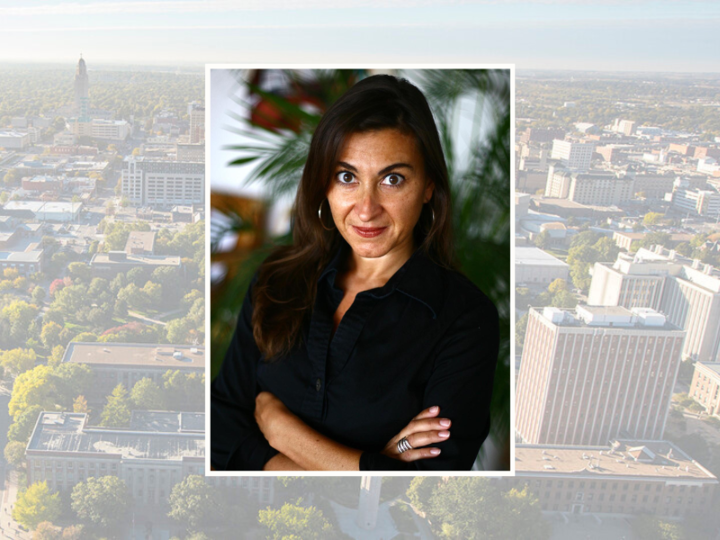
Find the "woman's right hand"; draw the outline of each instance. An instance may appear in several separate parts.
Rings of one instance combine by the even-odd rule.
[[[436,418],[439,414],[439,407],[435,406],[424,410],[410,421],[408,425],[388,442],[382,452],[384,455],[407,462],[437,457],[441,452],[440,448],[427,447],[427,445],[444,441],[450,437],[449,429],[451,421],[445,418]],[[413,448],[402,453],[398,451],[397,444],[404,436]]]

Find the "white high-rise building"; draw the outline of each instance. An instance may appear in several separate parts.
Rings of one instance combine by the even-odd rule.
[[[517,431],[524,443],[562,445],[601,445],[620,435],[651,441],[662,438],[679,364],[685,332],[668,323],[663,315],[651,309],[636,308],[631,311],[621,307],[578,306],[575,312],[554,308],[530,309],[516,393]]]
[[[147,160],[142,157],[128,157],[126,167],[122,172],[122,194],[128,198],[131,203],[138,205],[149,205],[164,206],[204,204],[204,162],[191,162]]]
[[[561,160],[564,166],[579,171],[587,171],[590,167],[593,152],[595,144],[589,143],[582,143],[555,139],[552,146],[551,157],[553,159]]]

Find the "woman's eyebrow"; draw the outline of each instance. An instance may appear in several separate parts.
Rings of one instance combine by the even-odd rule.
[[[414,170],[413,169],[412,165],[405,163],[399,162],[401,163],[396,163],[388,166],[384,168],[378,172],[378,175],[381,175],[391,171],[397,168],[408,168],[412,170]]]

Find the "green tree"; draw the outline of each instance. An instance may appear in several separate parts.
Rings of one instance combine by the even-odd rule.
[[[551,306],[561,308],[574,308],[578,303],[577,297],[570,292],[566,290],[560,290],[557,294],[553,295],[551,302]]]
[[[60,335],[63,329],[61,326],[54,322],[49,322],[43,325],[41,335],[41,339],[43,343],[47,349],[51,349],[56,346],[61,344],[60,341]]]
[[[25,463],[25,453],[26,443],[18,441],[9,441],[6,445],[4,451],[4,456],[6,460],[12,467],[16,468]]]
[[[71,496],[71,507],[81,521],[106,531],[117,531],[121,525],[127,523],[127,515],[129,511],[131,502],[131,496],[124,481],[115,476],[105,476],[98,478],[88,478],[86,482],[79,483],[74,486]]]
[[[122,384],[118,384],[114,389],[110,396],[107,397],[107,403],[104,408],[101,415],[101,425],[111,427],[126,427],[130,421],[131,415],[127,390]]]
[[[23,373],[30,369],[34,368],[37,357],[35,351],[31,349],[25,349],[17,348],[1,353],[0,356],[0,363],[6,371],[8,371],[16,375]]]
[[[515,328],[515,340],[517,352],[521,352],[523,347],[525,338],[529,316],[526,312],[516,323]]]
[[[26,491],[19,493],[12,512],[12,518],[30,529],[35,529],[40,522],[47,521],[54,521],[60,516],[61,510],[61,504],[59,493],[51,494],[46,482],[33,483]]]
[[[548,287],[548,291],[554,295],[562,291],[567,291],[568,289],[567,282],[563,279],[557,277]]]
[[[73,412],[78,413],[89,413],[88,403],[86,399],[83,395],[79,395],[73,402]]]
[[[146,377],[139,380],[133,387],[130,393],[130,398],[137,409],[154,410],[158,410],[163,409],[164,403],[163,399],[164,395],[162,390],[159,385],[149,378]]]
[[[490,483],[490,479],[479,477],[456,477],[439,484],[431,499],[430,508],[430,514],[432,521],[438,524],[443,532],[443,537],[450,539],[491,539],[508,538],[505,534],[507,526],[502,494],[497,488]]]
[[[535,237],[533,241],[536,247],[544,250],[550,247],[551,243],[551,237],[548,231],[544,230]]]
[[[38,405],[33,405],[22,411],[16,420],[9,427],[7,436],[9,441],[17,441],[25,445],[28,441],[37,421],[39,414],[44,408]]]
[[[258,522],[268,530],[266,538],[274,540],[283,540],[299,538],[313,540],[329,540],[337,537],[331,525],[324,517],[321,511],[314,506],[306,507],[286,503],[279,509],[268,508],[259,512]]]
[[[513,489],[504,495],[504,500],[507,506],[508,533],[506,537],[516,540],[541,540],[550,538],[552,532],[550,523],[546,521],[542,514],[541,507],[537,497],[531,494],[527,486],[523,490]]]
[[[208,528],[216,524],[223,516],[224,503],[220,497],[218,490],[208,485],[202,476],[190,475],[173,487],[168,500],[170,507],[168,516],[179,522],[190,531],[196,531]]]
[[[204,391],[205,379],[204,374],[192,373],[184,373],[177,370],[168,370],[163,375],[163,386],[165,393],[165,403],[169,410],[192,411],[201,411],[204,407]]]
[[[47,294],[44,288],[39,286],[35,286],[31,294],[31,297],[35,305],[40,306],[43,302],[47,295]]]
[[[86,263],[80,262],[73,262],[68,265],[68,274],[73,280],[73,282],[80,280],[86,283],[90,281],[92,277],[92,273],[90,267]]]
[[[652,226],[661,224],[665,216],[664,214],[655,212],[648,212],[643,219],[643,224],[646,226]]]
[[[432,494],[438,483],[438,479],[436,477],[426,476],[415,476],[411,482],[406,494],[408,498],[415,508],[422,512],[426,512],[429,508],[429,504]]]
[[[46,410],[55,410],[55,393],[56,389],[52,375],[52,368],[45,365],[39,365],[32,369],[20,374],[15,381],[12,392],[10,401],[8,405],[9,414],[16,420],[18,419],[20,414],[33,405],[37,405]]]

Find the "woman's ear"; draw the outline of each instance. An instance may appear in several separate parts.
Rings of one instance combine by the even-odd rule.
[[[423,203],[427,203],[431,200],[434,190],[435,185],[433,181],[431,179],[427,184],[424,195]]]

